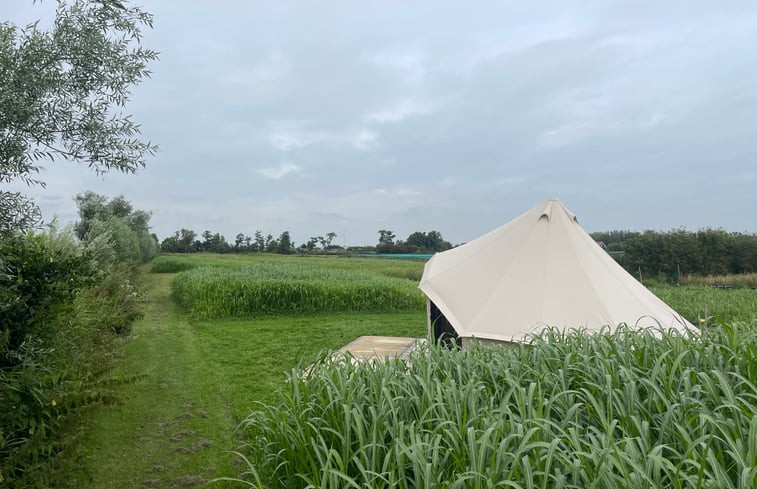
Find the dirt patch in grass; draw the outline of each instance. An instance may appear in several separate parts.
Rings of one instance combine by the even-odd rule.
[[[192,487],[200,485],[204,485],[208,483],[208,480],[203,477],[195,475],[188,475],[186,476],[181,476],[173,480],[171,486],[172,489],[176,489]]]
[[[213,441],[205,439],[200,439],[195,443],[190,446],[186,447],[180,447],[176,449],[177,452],[185,454],[192,454],[196,453],[205,448],[213,447]]]
[[[198,432],[195,430],[185,429],[175,433],[170,437],[170,441],[175,442],[180,442],[189,437],[193,436]]]

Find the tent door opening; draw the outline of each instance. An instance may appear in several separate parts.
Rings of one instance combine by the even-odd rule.
[[[462,340],[452,325],[444,315],[433,302],[434,301],[428,301],[429,306],[428,310],[431,338],[434,342],[450,347],[456,346],[462,347]]]

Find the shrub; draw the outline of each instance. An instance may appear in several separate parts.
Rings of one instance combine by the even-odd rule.
[[[147,230],[140,230],[137,234],[139,242],[140,254],[142,263],[147,263],[158,255],[159,248],[156,236],[147,232]]]
[[[68,308],[79,290],[93,281],[93,273],[88,260],[69,232],[59,233],[53,228],[43,233],[5,236],[0,241],[0,330],[6,339],[2,351],[12,351],[17,349],[29,335],[44,336],[50,333],[51,318],[60,314],[60,309]]]
[[[100,246],[109,246],[112,250],[112,262],[104,265],[108,266],[118,263],[122,263],[135,265],[141,262],[140,242],[137,234],[123,219],[116,217],[112,217],[105,221],[93,221],[87,239],[87,246],[90,247],[93,242],[98,241]]]
[[[123,264],[119,264],[112,267],[98,283],[84,290],[78,295],[75,303],[77,307],[77,320],[84,325],[85,329],[99,331],[110,331],[117,334],[130,333],[133,322],[143,317],[142,305],[139,292],[135,284],[135,271]]]
[[[58,432],[73,411],[108,398],[108,389],[99,383],[99,375],[108,368],[113,346],[114,333],[125,333],[141,313],[134,283],[134,269],[121,263],[100,270],[89,252],[85,251],[69,230],[59,232],[53,227],[44,232],[21,235],[6,235],[0,238],[0,487],[4,487],[3,481],[13,487],[46,487],[44,464],[59,448]]]
[[[54,227],[45,232],[3,236],[0,242],[0,375],[0,473],[7,476],[33,468],[38,458],[48,455],[55,449],[55,442],[48,434],[60,425],[59,416],[65,405],[61,401],[71,387],[71,366],[65,361],[74,342],[65,337],[77,292],[93,280],[90,264],[70,232],[59,233]]]

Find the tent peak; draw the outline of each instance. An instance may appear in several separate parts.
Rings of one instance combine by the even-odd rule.
[[[571,220],[578,224],[578,220],[576,216],[566,208],[564,206],[556,196],[551,196],[548,200],[544,202],[544,206],[542,212],[538,215],[538,219],[546,218],[547,220],[551,219],[553,211],[560,209],[564,210]]]

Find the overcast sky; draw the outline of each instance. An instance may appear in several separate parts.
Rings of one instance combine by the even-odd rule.
[[[152,211],[152,227],[161,240],[180,228],[221,232],[230,242],[238,232],[251,235],[258,229],[276,236],[288,229],[297,245],[312,236],[337,232],[337,244],[376,244],[379,229],[391,229],[402,239],[414,231],[439,230],[450,242],[466,242],[506,222],[555,194],[589,231],[721,227],[731,231],[757,231],[757,2],[626,2],[260,1],[160,1],[138,2],[154,15],[154,30],[145,33],[143,44],[162,53],[152,66],[153,76],[134,89],[128,110],[142,126],[144,138],[160,145],[160,152],[139,175],[94,176],[82,165],[60,162],[46,165],[47,189],[28,189],[39,200],[46,219],[76,220],[72,195],[89,189],[109,196],[123,194],[138,208]],[[2,0],[1,18],[21,23],[48,15],[55,2],[32,5],[31,0]]]

